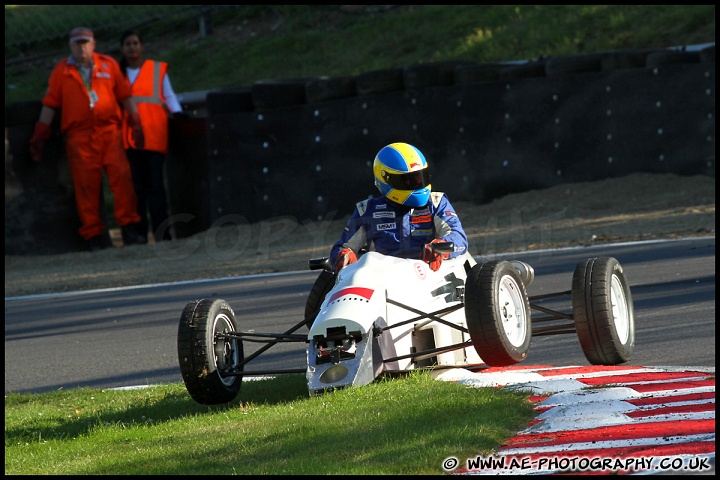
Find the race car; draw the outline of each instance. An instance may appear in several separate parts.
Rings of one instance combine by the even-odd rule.
[[[389,256],[376,252],[361,252],[357,261],[334,273],[327,258],[310,259],[309,268],[322,271],[307,295],[304,318],[283,334],[240,331],[232,307],[222,299],[208,298],[192,301],[183,309],[178,329],[178,357],[184,383],[192,398],[200,404],[212,405],[230,402],[237,396],[244,376],[305,372],[310,397],[342,388],[368,385],[381,375],[402,373],[421,368],[508,366],[522,362],[527,356],[533,336],[576,333],[587,360],[594,365],[615,365],[629,361],[635,345],[634,311],[630,289],[621,265],[612,257],[591,258],[578,263],[573,274],[571,290],[528,298],[527,288],[534,280],[534,269],[520,260],[494,260],[479,262],[469,254],[445,260],[435,272],[424,261]],[[302,342],[306,344],[306,364],[298,368],[267,371],[244,369],[249,362],[279,342]],[[539,305],[544,299],[571,295],[572,312],[563,312]],[[248,357],[244,355],[243,342],[260,342],[265,344]],[[438,252],[450,252],[454,247],[449,241],[432,244]],[[544,314],[533,319],[532,309]],[[307,333],[294,333],[303,328],[308,329]]]

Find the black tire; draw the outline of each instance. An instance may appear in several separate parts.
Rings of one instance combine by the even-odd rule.
[[[408,66],[403,69],[403,83],[406,90],[417,88],[424,88],[428,87],[453,85],[455,81],[455,68],[464,65],[473,65],[475,62],[463,61],[449,61],[445,62],[439,62],[427,64],[420,64]]]
[[[646,59],[646,67],[651,68],[666,65],[693,63],[699,63],[700,59],[700,53],[695,51],[666,50],[650,53]]]
[[[260,80],[255,82],[251,87],[251,93],[254,107],[259,110],[290,106],[302,105],[307,103],[306,90],[306,84],[313,77],[303,77],[305,78],[266,80]]]
[[[467,325],[473,345],[483,362],[490,366],[509,366],[520,362],[526,358],[530,346],[532,334],[530,305],[526,290],[517,270],[508,262],[500,260],[474,265],[467,276],[465,294],[465,313]],[[513,308],[507,309],[508,304]]]
[[[403,68],[377,70],[361,73],[356,78],[357,95],[362,95],[376,93],[383,93],[395,91],[400,91],[404,90]]]
[[[496,63],[490,64],[475,64],[458,66],[455,70],[455,84],[460,85],[468,84],[472,83],[489,82],[497,81],[499,78],[499,72],[503,69],[508,67],[508,64]]]
[[[576,74],[580,73],[597,72],[601,70],[602,54],[587,54],[585,55],[576,55],[560,56],[549,58],[545,65],[546,77],[553,77]]]
[[[253,95],[250,87],[246,87],[241,89],[213,92],[208,93],[206,97],[206,107],[209,115],[252,111],[254,107],[253,99]]]
[[[608,52],[603,54],[601,63],[603,71],[611,71],[632,68],[645,68],[647,56],[651,53],[658,50],[646,49],[633,49],[631,50],[621,50]]]
[[[634,349],[635,341],[634,310],[630,289],[621,265],[614,257],[601,257],[589,259],[579,263],[575,269],[572,282],[572,305],[574,322],[583,352],[590,363],[594,365],[617,365],[628,361]]]
[[[183,311],[178,328],[178,355],[181,373],[186,387],[192,398],[200,404],[211,405],[228,403],[236,397],[241,387],[241,377],[237,376],[222,377],[219,371],[239,364],[244,358],[242,342],[235,339],[229,340],[215,339],[216,332],[238,331],[233,309],[222,299],[202,299],[188,303]]]
[[[546,61],[543,59],[540,60],[514,65],[506,67],[499,72],[498,76],[500,81],[510,81],[528,78],[546,77],[545,68]]]
[[[356,96],[357,92],[357,81],[355,77],[351,76],[327,78],[324,77],[309,80],[305,86],[307,103],[312,104],[333,100]]]
[[[700,62],[714,62],[715,60],[715,45],[711,45],[701,50],[699,53]]]
[[[323,270],[316,280],[309,294],[306,302],[305,313],[306,324],[308,329],[311,327],[328,292],[332,289],[335,284],[336,275],[334,273]]]

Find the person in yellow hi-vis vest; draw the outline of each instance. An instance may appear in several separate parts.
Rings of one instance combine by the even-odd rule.
[[[139,32],[129,29],[121,35],[121,54],[120,65],[122,73],[126,76],[132,88],[132,96],[137,105],[145,140],[144,146],[139,147],[134,141],[126,118],[123,124],[123,142],[131,168],[133,181],[137,197],[138,213],[141,219],[140,226],[147,235],[149,227],[156,242],[171,239],[167,200],[164,182],[164,162],[168,147],[168,112],[177,117],[185,116],[174,92],[168,74],[168,63],[143,58],[143,42]]]

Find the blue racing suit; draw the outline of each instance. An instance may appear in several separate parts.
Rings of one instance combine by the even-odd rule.
[[[425,244],[437,238],[454,243],[455,250],[450,255],[450,259],[463,254],[468,250],[468,240],[456,212],[443,192],[432,192],[430,201],[425,207],[413,208],[397,204],[384,197],[377,197],[365,200],[358,203],[340,238],[333,246],[330,253],[330,262],[334,266],[341,248],[351,248],[357,255],[362,248],[384,254],[404,258],[421,259]]]

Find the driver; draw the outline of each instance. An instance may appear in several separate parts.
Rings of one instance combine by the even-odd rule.
[[[444,258],[452,258],[464,254],[468,248],[468,240],[456,212],[445,194],[431,191],[429,167],[424,156],[416,147],[406,143],[393,143],[382,148],[374,159],[373,170],[376,186],[383,195],[358,202],[340,238],[331,249],[330,260],[337,274],[344,266],[357,261],[357,253],[363,249],[403,258],[422,259],[434,272],[439,269]],[[454,242],[454,251],[450,253],[436,253],[431,250],[430,244],[443,241]]]

